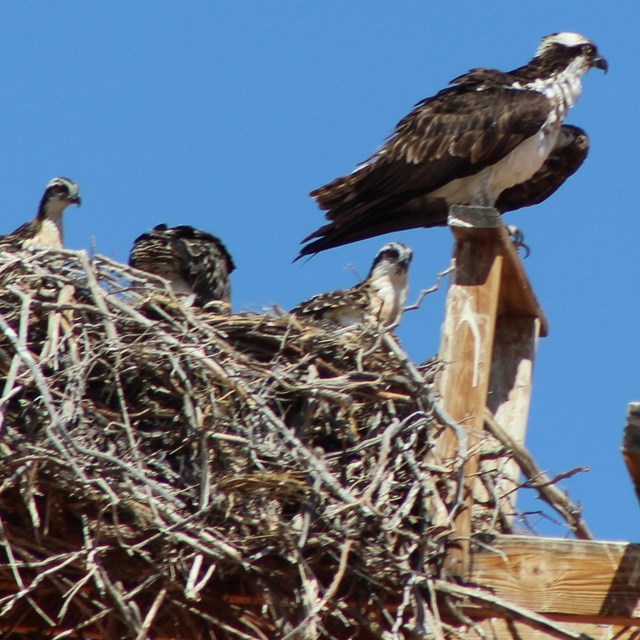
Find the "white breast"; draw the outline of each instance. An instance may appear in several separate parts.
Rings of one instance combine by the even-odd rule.
[[[372,305],[372,309],[374,320],[388,326],[393,324],[398,320],[407,297],[407,276],[406,272],[391,274],[386,274],[381,277],[372,279],[371,286],[375,292]]]
[[[581,92],[580,71],[570,67],[560,75],[544,81],[536,81],[527,85],[514,85],[516,90],[534,90],[544,94],[551,102],[552,108],[548,117],[542,127],[536,134],[525,140],[506,156],[496,163],[471,176],[453,181],[433,192],[433,196],[444,198],[450,204],[467,204],[483,206],[494,206],[496,200],[504,190],[528,180],[541,168],[555,145],[559,131],[567,113],[577,100]]]
[[[543,165],[554,146],[558,135],[560,122],[544,127],[537,133],[523,142],[507,155],[495,164],[485,168],[478,173],[470,176],[452,181],[443,187],[433,192],[432,196],[444,198],[449,204],[463,204],[483,206],[494,206],[495,202],[503,191],[515,185],[529,180]]]
[[[34,237],[27,240],[23,243],[23,248],[48,248],[61,249],[63,245],[61,223],[50,219],[44,219],[41,223],[39,231]]]

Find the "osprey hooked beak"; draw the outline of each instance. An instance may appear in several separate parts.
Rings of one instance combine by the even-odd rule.
[[[598,56],[594,58],[592,65],[594,67],[602,70],[606,74],[608,71],[608,62],[603,56],[599,55]]]

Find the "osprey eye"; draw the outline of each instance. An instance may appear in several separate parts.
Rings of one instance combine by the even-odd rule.
[[[595,47],[591,44],[584,44],[582,48],[582,52],[587,55],[593,55],[595,52]]]

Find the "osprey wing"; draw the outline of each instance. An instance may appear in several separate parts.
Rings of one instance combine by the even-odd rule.
[[[394,132],[379,150],[351,174],[337,179],[310,193],[331,222],[305,238],[304,242],[319,238],[302,248],[301,256],[385,232],[421,226],[433,226],[446,222],[446,207],[434,202],[434,211],[430,214],[430,194],[452,181],[469,176],[499,161],[542,127],[550,111],[549,101],[542,93],[497,84],[496,73],[480,82],[477,72],[466,81],[463,77],[457,79],[458,85],[448,88],[418,104],[414,110],[398,123]],[[411,215],[417,211],[427,211],[412,224]],[[393,223],[396,216],[400,218],[398,227]]]
[[[38,220],[32,220],[22,224],[16,229],[13,232],[0,236],[0,247],[7,249],[19,249],[23,248],[24,243],[32,239],[37,235],[40,225]]]
[[[578,127],[570,125],[562,125],[556,144],[542,167],[527,181],[504,191],[496,201],[496,208],[503,212],[510,211],[542,202],[554,193],[569,177],[575,173],[585,160],[589,150],[589,139],[586,133]]]
[[[181,290],[186,286],[196,296],[195,301],[200,307],[212,300],[230,301],[230,291],[229,275],[235,268],[232,258],[222,242],[215,236],[187,225],[168,227],[163,223],[136,239],[130,254],[129,263],[136,268],[168,278],[175,286],[178,281],[182,283]]]
[[[363,288],[362,283],[346,290],[339,290],[318,294],[300,303],[293,308],[290,313],[302,317],[310,318],[317,321],[324,321],[343,326],[350,326],[363,322],[367,316],[367,312],[370,301],[369,292]]]
[[[180,273],[184,280],[189,283],[197,297],[196,302],[203,305],[212,300],[222,300],[229,303],[230,297],[230,288],[229,275],[235,268],[232,258],[224,245],[217,237],[189,226],[179,226],[173,228],[175,235],[173,246]]]

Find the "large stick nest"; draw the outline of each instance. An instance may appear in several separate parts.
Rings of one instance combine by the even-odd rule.
[[[312,637],[388,637],[413,631],[419,635],[434,620],[431,578],[441,575],[445,548],[452,534],[452,518],[462,505],[461,471],[467,451],[461,432],[434,403],[430,386],[438,363],[414,367],[391,336],[370,331],[338,332],[330,328],[301,324],[289,315],[228,315],[184,308],[171,294],[165,282],[99,256],[89,260],[84,252],[0,253],[0,369],[4,380],[0,410],[0,617],[7,638],[32,630],[55,637],[209,637],[213,638]],[[496,449],[484,449],[493,462],[483,476],[487,499],[474,511],[475,531],[506,531],[508,507],[495,498],[501,467]],[[435,457],[436,438],[447,429],[460,439],[460,456],[444,464]]]

